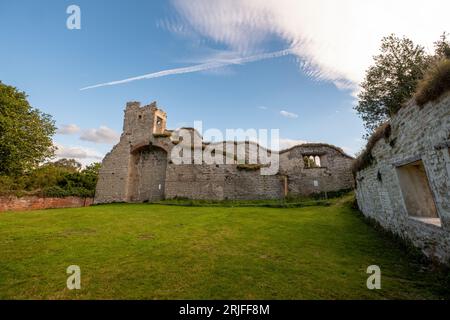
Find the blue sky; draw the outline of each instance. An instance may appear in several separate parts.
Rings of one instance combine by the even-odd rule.
[[[352,110],[357,84],[382,36],[386,34],[384,29],[366,40],[370,42],[350,58],[345,55],[353,46],[338,45],[342,41],[331,33],[355,29],[342,19],[335,28],[331,25],[323,32],[326,16],[321,24],[307,18],[297,20],[295,14],[311,10],[311,3],[270,1],[262,8],[253,2],[217,1],[212,4],[203,0],[181,1],[120,1],[46,0],[40,1],[0,0],[0,35],[3,44],[0,53],[0,80],[27,92],[32,105],[53,116],[60,128],[71,125],[53,138],[60,148],[59,156],[74,156],[84,163],[98,160],[111,149],[114,137],[122,131],[123,111],[126,101],[140,101],[145,104],[155,100],[168,114],[168,128],[192,125],[195,120],[202,120],[204,128],[254,128],[279,129],[283,144],[287,147],[294,140],[336,144],[351,154],[361,149],[363,129],[361,121]],[[165,70],[196,65],[211,61],[226,61],[295,47],[294,54],[209,70],[136,81],[86,90],[79,90],[88,86]],[[81,9],[81,30],[66,29],[66,7],[76,3]],[[356,46],[359,34],[348,33],[350,43]],[[430,37],[435,40],[446,26],[435,26],[438,31]],[[298,20],[303,24],[292,26],[289,22]],[[287,112],[298,117],[286,117]]]

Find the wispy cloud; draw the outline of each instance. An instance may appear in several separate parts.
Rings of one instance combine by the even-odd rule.
[[[287,149],[294,146],[306,143],[308,142],[304,140],[291,139],[285,138],[280,138],[279,141],[279,148],[280,150]]]
[[[236,58],[219,60],[208,62],[186,67],[170,69],[147,74],[130,78],[98,84],[82,88],[79,90],[84,90],[97,88],[106,86],[110,86],[122,84],[140,80],[156,78],[174,75],[190,73],[210,70],[232,65],[240,65],[257,61],[267,59],[282,57],[293,53],[295,49],[293,48],[278,51],[253,55],[245,57],[240,57]]]
[[[377,54],[381,38],[391,33],[408,36],[416,42],[431,48],[433,43],[443,31],[450,31],[450,20],[447,15],[450,10],[450,0],[428,0],[425,6],[422,0],[338,0],[215,0],[171,0],[180,18],[172,21],[180,28],[189,33],[194,33],[201,37],[225,46],[229,49],[243,54],[260,50],[270,41],[275,39],[295,48],[294,53],[298,58],[300,69],[315,79],[331,81],[340,89],[355,90],[364,76],[364,72],[372,62],[372,56]]]
[[[117,143],[120,137],[120,135],[112,129],[109,128],[105,126],[101,126],[97,129],[93,128],[94,129],[88,129],[84,131],[83,132],[80,137],[81,140],[97,143],[101,143],[112,144]]]
[[[58,128],[56,133],[58,134],[65,135],[69,135],[78,133],[80,130],[80,128],[75,124],[69,124],[67,125],[63,125]]]
[[[280,113],[283,117],[291,118],[293,119],[298,118],[298,115],[294,113],[283,110],[281,110]]]

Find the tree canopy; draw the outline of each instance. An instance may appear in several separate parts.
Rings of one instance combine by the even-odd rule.
[[[424,47],[416,44],[411,40],[405,37],[400,38],[392,34],[383,38],[381,42],[380,53],[374,57],[374,63],[366,72],[365,80],[361,83],[361,90],[358,96],[359,100],[355,109],[362,118],[364,125],[367,130],[367,138],[378,127],[398,111],[406,101],[413,97],[417,89],[418,84],[425,76],[438,67],[443,66],[447,65],[450,58],[450,43],[448,40],[448,34],[444,32],[441,36],[439,40],[434,43],[435,48],[434,53],[430,54],[426,53]],[[446,78],[442,76],[439,78]]]
[[[430,62],[430,58],[426,53],[424,47],[414,44],[409,38],[401,38],[391,35],[382,39],[380,54],[374,57],[374,65],[367,70],[365,79],[361,84],[361,91],[358,96],[359,102],[355,109],[362,118],[365,126],[369,133],[373,131],[387,119],[397,112],[404,102],[413,96],[417,83],[423,76]]]
[[[6,85],[0,82],[0,174],[13,175],[19,175],[35,167],[49,157],[53,156],[55,150],[52,141],[52,137],[56,129],[54,121],[50,115],[43,113],[37,109],[30,106],[25,93],[20,91],[14,87]]]
[[[441,36],[439,40],[434,43],[435,47],[435,57],[438,59],[450,59],[450,44],[448,38],[448,34],[444,32]]]

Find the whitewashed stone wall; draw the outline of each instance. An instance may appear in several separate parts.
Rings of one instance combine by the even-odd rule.
[[[374,162],[367,168],[358,172],[356,176],[356,194],[359,207],[363,214],[376,220],[385,228],[409,240],[431,258],[444,263],[450,263],[450,157],[449,153],[450,139],[450,97],[449,94],[436,103],[429,103],[420,109],[412,100],[404,107],[390,121],[391,133],[388,139],[383,138],[376,143],[372,151]],[[424,166],[441,225],[435,224],[436,220],[416,219],[407,211],[398,174],[398,167],[417,161],[421,160]]]

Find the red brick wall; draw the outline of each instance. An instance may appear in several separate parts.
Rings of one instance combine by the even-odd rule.
[[[93,198],[68,197],[60,198],[51,198],[53,197],[46,198],[35,196],[27,196],[18,198],[14,196],[0,196],[0,211],[12,211],[29,210],[33,210],[53,208],[69,208],[89,206],[93,203]]]

